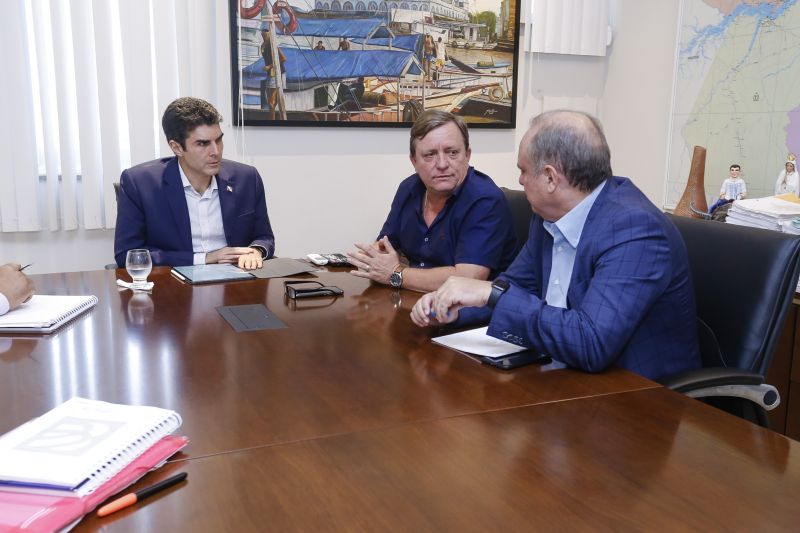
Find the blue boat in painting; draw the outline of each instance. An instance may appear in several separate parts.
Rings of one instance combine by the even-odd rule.
[[[271,6],[264,0],[236,2],[238,16],[235,37],[238,85],[235,102],[244,123],[267,123],[277,120],[312,122],[370,122],[393,123],[413,121],[423,109],[438,108],[457,113],[480,108],[480,117],[463,113],[468,122],[508,122],[513,93],[513,56],[508,53],[490,53],[488,49],[458,51],[450,43],[468,18],[464,9],[441,0],[408,3],[318,2],[309,10],[279,0]],[[283,70],[281,82],[276,84],[273,69],[266,69],[261,49],[265,39],[277,45]],[[504,113],[486,112],[486,106],[502,108]],[[269,91],[280,91],[281,98],[269,97]],[[430,10],[450,12],[450,19]],[[275,113],[280,110],[280,100],[285,107],[281,115]],[[474,30],[480,24],[469,24]]]

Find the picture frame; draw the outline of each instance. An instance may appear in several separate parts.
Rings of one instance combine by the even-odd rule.
[[[470,12],[466,7],[472,0],[229,0],[233,124],[240,126],[385,127],[409,127],[424,109],[441,109],[462,116],[471,128],[515,129],[516,125],[516,94],[521,0],[481,0],[482,12]]]

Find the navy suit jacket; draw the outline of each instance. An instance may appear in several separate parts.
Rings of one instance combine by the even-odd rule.
[[[141,164],[126,170],[121,174],[115,237],[115,259],[119,267],[124,267],[128,249],[145,248],[150,250],[154,265],[193,265],[193,250],[188,208],[176,157],[168,157]],[[254,167],[227,160],[223,160],[216,178],[224,230],[228,246],[236,247],[261,246],[266,250],[268,259],[274,252],[274,236],[269,222],[262,179]]]
[[[614,364],[651,378],[700,367],[694,294],[685,246],[675,226],[628,179],[613,177],[608,180],[589,213],[579,242],[568,292],[566,309],[549,306],[543,301],[552,263],[552,236],[544,229],[542,218],[535,214],[531,221],[529,239],[509,269],[498,277],[510,281],[510,287],[497,303],[492,313],[488,333],[512,343],[532,347],[570,366],[596,373]],[[482,311],[463,309],[466,315]]]

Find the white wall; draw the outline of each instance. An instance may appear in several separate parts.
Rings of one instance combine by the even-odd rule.
[[[517,130],[472,130],[473,166],[491,175],[500,186],[517,187],[516,151],[529,119],[544,108],[575,106],[598,113],[608,133],[615,173],[631,177],[658,206],[662,202],[677,4],[670,0],[611,0],[615,39],[608,58],[521,54],[519,68]],[[408,156],[408,129],[398,129],[250,127],[236,130],[225,119],[225,157],[255,165],[264,177],[270,218],[276,235],[276,251],[280,256],[298,257],[308,253],[352,250],[352,243],[371,241],[379,232],[398,182],[413,172]],[[32,273],[97,269],[113,261],[113,231],[87,231],[1,235],[0,261],[33,262]],[[225,117],[231,117],[227,2],[216,2],[216,86],[207,92]]]
[[[612,167],[615,174],[630,177],[657,206],[663,206],[668,144],[679,4],[674,0],[618,0],[611,3],[611,22],[614,29],[614,40],[609,52],[607,67],[607,80],[601,105],[600,117],[604,124],[612,155]]]

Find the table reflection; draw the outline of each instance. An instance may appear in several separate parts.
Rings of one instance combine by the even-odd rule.
[[[36,338],[22,338],[0,337],[0,361],[7,363],[17,362],[29,357],[40,341]]]
[[[127,318],[130,324],[139,326],[147,324],[152,321],[155,311],[155,307],[152,299],[147,292],[137,291],[132,294],[127,303]]]

